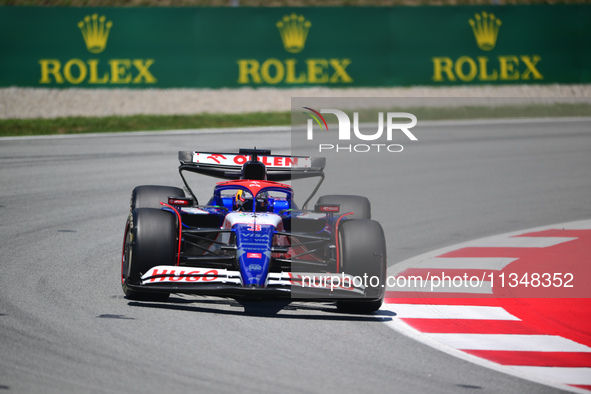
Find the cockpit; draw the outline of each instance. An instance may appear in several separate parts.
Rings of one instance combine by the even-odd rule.
[[[282,211],[291,209],[293,193],[291,186],[277,182],[244,180],[237,180],[218,183],[214,191],[214,195],[209,205],[214,205],[224,207],[230,211],[247,212],[267,212],[278,213]]]

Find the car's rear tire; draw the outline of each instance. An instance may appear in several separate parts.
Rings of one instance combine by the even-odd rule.
[[[385,237],[381,225],[376,221],[364,219],[350,220],[341,222],[338,228],[339,271],[364,279],[362,284],[367,285],[366,292],[366,299],[337,301],[337,308],[341,311],[351,313],[368,313],[378,310],[383,302],[385,291],[387,262]]]
[[[143,208],[161,208],[160,202],[168,203],[168,197],[185,197],[185,193],[183,189],[177,187],[165,186],[144,185],[135,187],[131,195],[131,200],[130,204],[132,213],[134,209]]]
[[[339,214],[345,214],[343,213],[353,212],[353,214],[346,216],[351,219],[371,219],[371,205],[369,200],[365,196],[349,195],[326,195],[320,197],[317,202],[317,204],[338,204],[340,207]]]
[[[153,267],[160,265],[175,265],[178,244],[177,235],[178,229],[175,216],[169,212],[158,209],[148,208],[139,208],[132,211],[127,223],[122,258],[122,285],[125,295],[131,299],[162,301],[169,297],[169,293],[152,293],[129,289],[129,284],[139,284],[141,276]]]

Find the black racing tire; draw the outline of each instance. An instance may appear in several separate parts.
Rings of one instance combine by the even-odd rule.
[[[350,212],[355,212],[351,215],[348,215],[347,218],[352,219],[371,219],[371,205],[369,200],[365,196],[349,195],[327,195],[319,197],[317,204],[340,204],[339,215]]]
[[[385,293],[387,260],[386,242],[382,227],[377,221],[364,219],[348,220],[341,222],[338,228],[338,245],[340,257],[340,272],[362,278],[367,285],[365,298],[361,300],[345,300],[336,302],[338,309],[343,312],[352,313],[370,313],[379,309],[382,305]]]
[[[122,287],[127,298],[137,300],[164,301],[169,298],[169,293],[156,293],[144,292],[130,289],[127,284],[138,284],[142,275],[152,268],[159,265],[175,265],[178,242],[177,235],[178,229],[175,216],[169,212],[152,208],[138,208],[132,212],[127,222],[122,257]]]
[[[136,209],[141,208],[161,208],[160,202],[168,203],[168,197],[185,197],[185,193],[183,189],[177,187],[167,186],[144,185],[135,187],[131,194],[130,211],[131,212]]]

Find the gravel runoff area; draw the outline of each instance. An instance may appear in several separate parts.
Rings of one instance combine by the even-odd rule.
[[[428,101],[430,106],[496,105],[533,102],[545,104],[577,102],[591,103],[591,85],[517,85],[511,86],[453,87],[368,88],[351,88],[341,89],[321,88],[287,89],[262,88],[218,89],[74,89],[0,88],[0,118],[51,118],[77,116],[101,117],[101,116],[147,114],[161,115],[212,113],[236,113],[290,111],[291,97],[389,97],[404,98],[407,106],[423,106]],[[439,98],[434,100],[426,100],[429,98]]]

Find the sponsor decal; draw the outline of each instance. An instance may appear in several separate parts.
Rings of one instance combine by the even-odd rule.
[[[187,206],[191,205],[192,201],[191,199],[187,198],[173,198],[169,197],[168,202],[168,204],[172,205]]]
[[[241,166],[252,159],[252,156],[248,155],[239,155],[227,154],[227,155],[193,152],[193,163],[228,165],[239,165]],[[258,156],[258,160],[267,166],[273,168],[310,167],[311,163],[310,158],[300,157],[278,156]]]
[[[260,259],[262,258],[262,254],[260,253],[247,253],[247,258]]]
[[[149,68],[155,63],[154,59],[128,59],[122,58],[110,59],[86,58],[76,57],[68,59],[45,58],[38,61],[40,68],[40,78],[39,83],[43,85],[78,85],[82,84],[103,85],[134,85],[155,84],[157,80]],[[105,52],[111,31],[114,26],[113,22],[104,15],[93,14],[85,17],[77,23],[87,50],[92,54],[96,55]]]
[[[340,209],[340,207],[336,205],[331,206],[325,205],[321,206],[319,206],[318,209],[321,212],[329,212],[338,213]]]
[[[475,18],[469,20],[469,23],[472,28],[479,48],[486,51],[490,51],[495,47],[498,33],[502,22],[492,14],[487,14],[486,12],[482,12],[482,16],[479,14],[475,14]]]
[[[505,81],[521,81],[536,80],[541,81],[545,78],[538,69],[539,64],[542,59],[540,55],[530,54],[526,55],[522,54],[517,55],[511,54],[500,54],[496,56],[479,56],[473,57],[465,55],[454,59],[447,56],[437,56],[432,58],[433,68],[432,81],[437,82],[467,82],[478,81],[482,82]],[[494,14],[482,11],[468,20],[468,24],[472,29],[478,48],[486,52],[492,51],[497,45],[497,40],[502,23]]]
[[[270,235],[266,233],[252,232],[244,232],[246,233],[241,233],[241,236],[247,238],[252,238],[252,241],[257,242],[267,242],[271,239]],[[252,231],[254,230],[249,230]]]
[[[113,21],[106,21],[106,17],[104,15],[99,18],[97,14],[91,16],[87,16],[77,24],[81,31],[88,50],[89,52],[97,54],[103,52],[106,46],[110,30],[113,24]]]
[[[209,156],[208,155],[207,159],[210,159],[218,164],[221,164],[221,162],[219,159],[227,160],[225,156],[220,154],[213,154]]]
[[[257,59],[237,59],[238,71],[238,85],[257,85],[266,84],[270,85],[283,84],[327,84],[332,85],[337,84],[344,85],[352,83],[353,79],[349,74],[347,68],[351,63],[351,58],[307,58],[303,60],[294,58],[270,58],[265,60]],[[276,23],[284,50],[291,54],[301,53],[304,49],[312,23],[303,16],[294,13],[285,16]]]
[[[182,269],[160,269],[156,267],[150,270],[144,277],[149,278],[148,280],[143,280],[147,283],[154,282],[206,282],[214,281],[221,278],[226,278],[226,270],[222,270],[212,269],[198,269],[194,268]]]
[[[291,53],[300,53],[304,48],[308,33],[311,26],[311,22],[305,19],[303,15],[299,15],[293,14],[284,16],[282,20],[278,21],[276,25],[280,33],[285,50]]]

